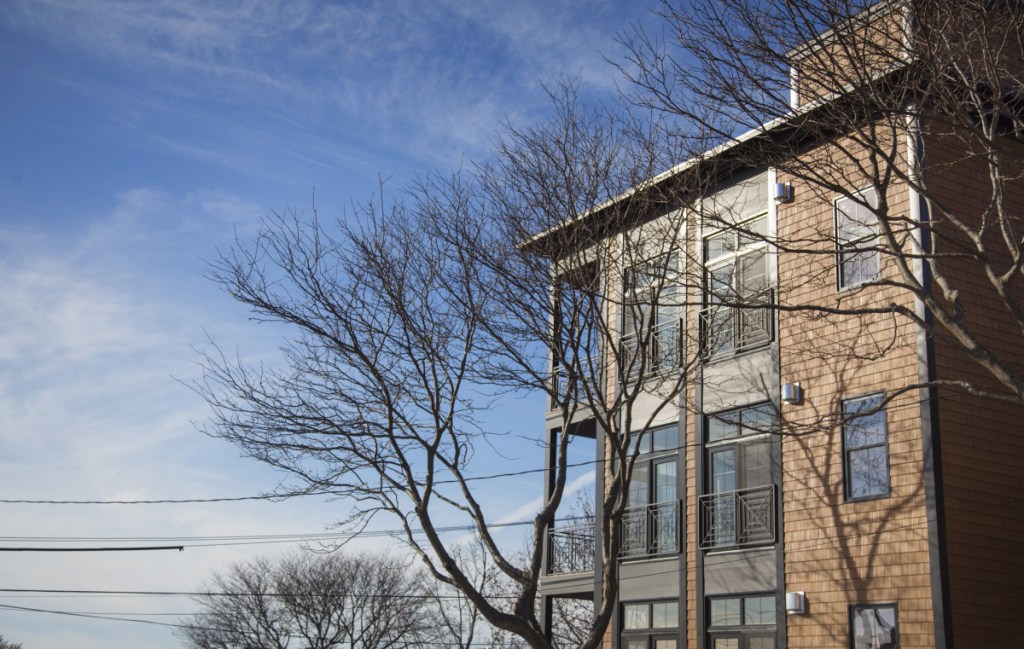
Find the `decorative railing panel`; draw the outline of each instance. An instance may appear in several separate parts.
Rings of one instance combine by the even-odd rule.
[[[681,321],[670,321],[656,326],[648,333],[635,333],[624,336],[622,340],[620,360],[628,377],[634,378],[643,371],[647,376],[679,367],[681,350]]]
[[[748,298],[748,304],[718,304],[707,307],[700,314],[701,349],[705,358],[718,357],[760,347],[772,341],[774,337],[773,314],[774,292],[770,289]]]
[[[554,528],[549,531],[549,574],[566,574],[592,572],[594,568],[595,542],[595,531],[594,524],[592,523]]]
[[[699,499],[700,523],[700,549],[711,549],[770,544],[776,541],[776,490],[774,486],[762,487],[702,495]]]
[[[622,523],[622,539],[620,556],[629,557],[651,556],[677,553],[679,549],[679,501],[669,501],[626,510]]]
[[[600,376],[601,372],[600,366],[591,364],[591,359],[581,359],[579,367],[570,368],[562,366],[555,369],[551,379],[556,398],[552,402],[552,409],[557,408],[570,394],[576,403],[585,402],[587,398],[587,386],[583,382],[588,380],[591,393],[598,387],[595,377]]]

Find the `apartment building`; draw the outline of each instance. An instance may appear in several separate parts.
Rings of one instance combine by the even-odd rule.
[[[937,129],[910,122],[890,133],[892,156],[881,163],[859,135],[809,129],[799,117],[845,101],[815,88],[813,65],[835,66],[835,56],[822,57],[824,39],[807,54],[811,67],[793,72],[793,120],[779,120],[677,167],[566,225],[605,223],[588,267],[603,295],[603,316],[620,340],[595,348],[594,381],[613,395],[635,388],[638,395],[613,414],[621,432],[608,432],[591,405],[570,411],[555,398],[546,421],[550,441],[571,425],[574,443],[595,451],[598,511],[611,463],[624,461],[610,451],[608,435],[641,431],[631,443],[633,467],[615,560],[618,606],[604,645],[626,649],[908,648],[1024,647],[1024,552],[1024,407],[976,395],[970,387],[999,385],[966,345],[936,323],[916,287],[933,292],[933,269],[958,288],[959,310],[979,340],[1016,371],[1024,368],[1021,332],[977,260],[959,247],[963,234],[941,217],[940,210],[982,220],[992,199],[986,159]],[[602,595],[602,527],[568,520],[552,525],[541,593],[546,607],[559,596],[593,601]],[[899,2],[877,15],[899,40],[911,29]],[[1002,186],[1011,214],[1024,213],[1024,186],[1019,177]],[[567,385],[575,379],[555,359],[552,374]],[[633,221],[620,216],[629,209],[649,212]]]

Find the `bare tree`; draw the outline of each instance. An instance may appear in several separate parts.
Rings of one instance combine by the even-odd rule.
[[[397,649],[420,646],[438,639],[438,628],[433,607],[421,573],[410,569],[408,562],[383,554],[326,554],[307,552],[273,560],[261,558],[231,566],[228,570],[213,576],[205,594],[195,597],[202,611],[186,621],[181,634],[187,646],[197,649],[247,649],[251,647],[286,649],[302,646],[311,649]]]
[[[661,13],[668,32],[655,36],[637,28],[621,37],[632,55],[620,68],[633,83],[632,101],[665,114],[674,134],[688,141],[692,159],[708,161],[702,172],[712,176],[727,165],[777,169],[779,179],[837,206],[841,225],[777,233],[768,243],[777,250],[804,258],[807,284],[834,285],[836,257],[842,274],[838,283],[861,287],[892,286],[911,298],[868,308],[853,298],[833,303],[788,301],[781,291],[778,308],[813,318],[875,315],[922,328],[940,344],[954,348],[981,371],[933,378],[926,383],[1003,401],[1024,403],[1024,370],[1016,353],[1007,353],[987,324],[995,317],[1019,337],[1024,331],[1022,232],[1019,214],[1024,174],[1024,103],[1024,9],[1019,2],[913,0],[879,2],[856,0],[702,3],[663,2]],[[705,212],[701,217],[720,227],[740,228],[725,215]],[[969,199],[956,187],[964,177],[972,178]]]
[[[603,433],[606,477],[597,512],[604,587],[582,647],[597,647],[615,610],[620,529],[639,438],[682,391],[694,354],[686,354],[678,309],[685,307],[682,217],[653,194],[633,203],[596,229],[559,227],[652,176],[663,162],[664,148],[627,115],[606,109],[582,109],[570,84],[555,95],[556,119],[532,129],[507,131],[492,162],[450,177],[430,176],[392,204],[371,204],[337,224],[283,216],[268,221],[254,243],[242,243],[214,267],[214,276],[234,298],[254,309],[254,317],[291,326],[286,368],[245,367],[214,351],[207,358],[207,376],[199,388],[216,410],[210,433],[235,443],[249,455],[298,477],[304,488],[331,491],[356,505],[346,523],[357,525],[382,512],[391,515],[435,578],[461,591],[491,626],[511,632],[532,647],[551,647],[536,607],[546,534],[555,519],[566,485],[569,443],[581,430],[574,423],[584,412]],[[543,393],[562,422],[549,441],[551,461],[546,499],[534,520],[526,562],[514,561],[493,535],[491,514],[475,497],[473,456],[479,444],[496,444],[502,432],[484,417],[492,401],[525,390]],[[454,512],[474,530],[495,568],[514,584],[514,598],[492,599],[446,542],[436,520]],[[634,403],[653,390],[665,404],[653,414],[635,415]],[[608,237],[642,223],[648,237]],[[662,214],[651,220],[652,205]]]
[[[600,431],[603,483],[595,508],[601,580],[597,607],[579,646],[598,647],[615,611],[623,521],[640,440],[668,409],[686,405],[693,371],[722,341],[680,324],[688,306],[707,307],[702,318],[773,309],[811,320],[871,316],[867,334],[841,350],[810,340],[808,350],[842,360],[883,355],[912,325],[955,347],[984,370],[985,376],[932,376],[903,390],[946,385],[1014,403],[1024,401],[1019,355],[1001,350],[961,297],[978,277],[1019,332],[1023,332],[1020,223],[1012,207],[1019,198],[1021,117],[1019,64],[1021,20],[1019,3],[1003,3],[996,21],[981,2],[862,2],[798,0],[785,2],[665,3],[666,40],[637,31],[624,38],[634,56],[622,69],[638,89],[633,101],[664,116],[651,122],[618,110],[581,108],[571,86],[556,95],[556,119],[529,129],[508,128],[490,162],[448,177],[431,175],[392,203],[369,204],[339,223],[289,216],[270,219],[253,243],[242,242],[214,267],[213,278],[260,319],[286,324],[292,332],[283,368],[248,367],[212,351],[200,389],[216,410],[210,433],[235,443],[247,454],[297,477],[302,489],[334,492],[356,506],[342,523],[358,526],[381,512],[392,517],[435,578],[463,593],[488,623],[534,647],[552,647],[536,605],[547,533],[557,517],[567,484],[569,446],[575,436]],[[474,454],[502,434],[485,415],[493,401],[523,391],[542,392],[560,424],[549,429],[547,488],[524,563],[503,549],[474,490]],[[851,290],[833,302],[807,301],[780,285],[775,301],[765,300],[763,284],[715,286],[688,220],[694,213],[721,230],[809,260],[802,282],[832,285],[837,261],[852,287],[889,286],[912,298],[863,305]],[[702,198],[735,168],[767,168],[836,206],[844,225],[769,234]],[[496,569],[514,585],[512,598],[493,598],[444,539],[438,520],[454,514],[472,528]],[[978,213],[964,214],[942,181],[965,166],[982,169],[990,201]],[[925,141],[940,164],[924,167],[919,154]],[[913,191],[920,201],[894,201],[896,189]],[[941,162],[945,150],[966,151],[966,158]],[[658,172],[685,158],[691,161],[660,176]],[[875,274],[873,263],[893,271]]]

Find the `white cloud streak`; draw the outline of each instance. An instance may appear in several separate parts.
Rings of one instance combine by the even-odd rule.
[[[309,0],[247,0],[226,4],[192,0],[154,0],[148,3],[119,0],[9,0],[0,21],[10,28],[31,33],[145,77],[148,89],[187,104],[212,98],[248,106],[249,113],[291,115],[301,124],[317,123],[320,134],[354,132],[383,145],[403,148],[427,159],[451,159],[450,149],[477,156],[487,149],[495,129],[505,117],[520,123],[547,109],[539,83],[552,81],[560,74],[578,75],[593,87],[611,92],[613,75],[599,48],[613,48],[611,28],[605,33],[580,17],[601,11],[601,6],[584,1],[554,8],[550,3],[464,2],[458,1],[339,4]],[[181,144],[202,152],[196,142]],[[253,136],[268,130],[255,125]]]

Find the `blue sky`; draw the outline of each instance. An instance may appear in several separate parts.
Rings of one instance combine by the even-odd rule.
[[[604,57],[621,58],[613,36],[634,19],[657,24],[647,12],[652,2],[311,2],[303,0],[243,0],[226,4],[185,0],[4,0],[0,5],[0,323],[0,499],[119,499],[204,498],[254,494],[273,488],[280,476],[239,457],[235,449],[194,431],[208,415],[205,405],[184,385],[198,375],[196,352],[208,335],[247,358],[274,359],[281,331],[249,324],[246,313],[204,278],[206,263],[274,211],[317,207],[322,216],[343,216],[351,204],[373,196],[382,177],[388,192],[422,173],[484,158],[503,119],[522,127],[544,117],[549,106],[541,84],[565,73],[580,78],[592,98],[613,97],[618,78]],[[210,537],[321,532],[342,513],[344,504],[294,500],[286,503],[120,506],[0,505],[0,546],[70,545],[70,538]],[[183,553],[49,554],[0,552],[0,588],[188,591],[232,560],[288,548],[287,543],[192,547]],[[164,627],[0,609],[0,633],[30,649],[176,647],[181,643]],[[29,597],[0,592],[0,605],[67,611],[164,614],[143,619],[169,621],[193,608],[181,598]],[[527,508],[541,480],[525,478],[502,493],[523,493],[522,502],[493,501],[501,513]],[[540,435],[543,414],[529,402],[514,409],[536,412],[527,420],[508,419],[509,429]],[[541,452],[524,444],[523,466],[540,466]]]

